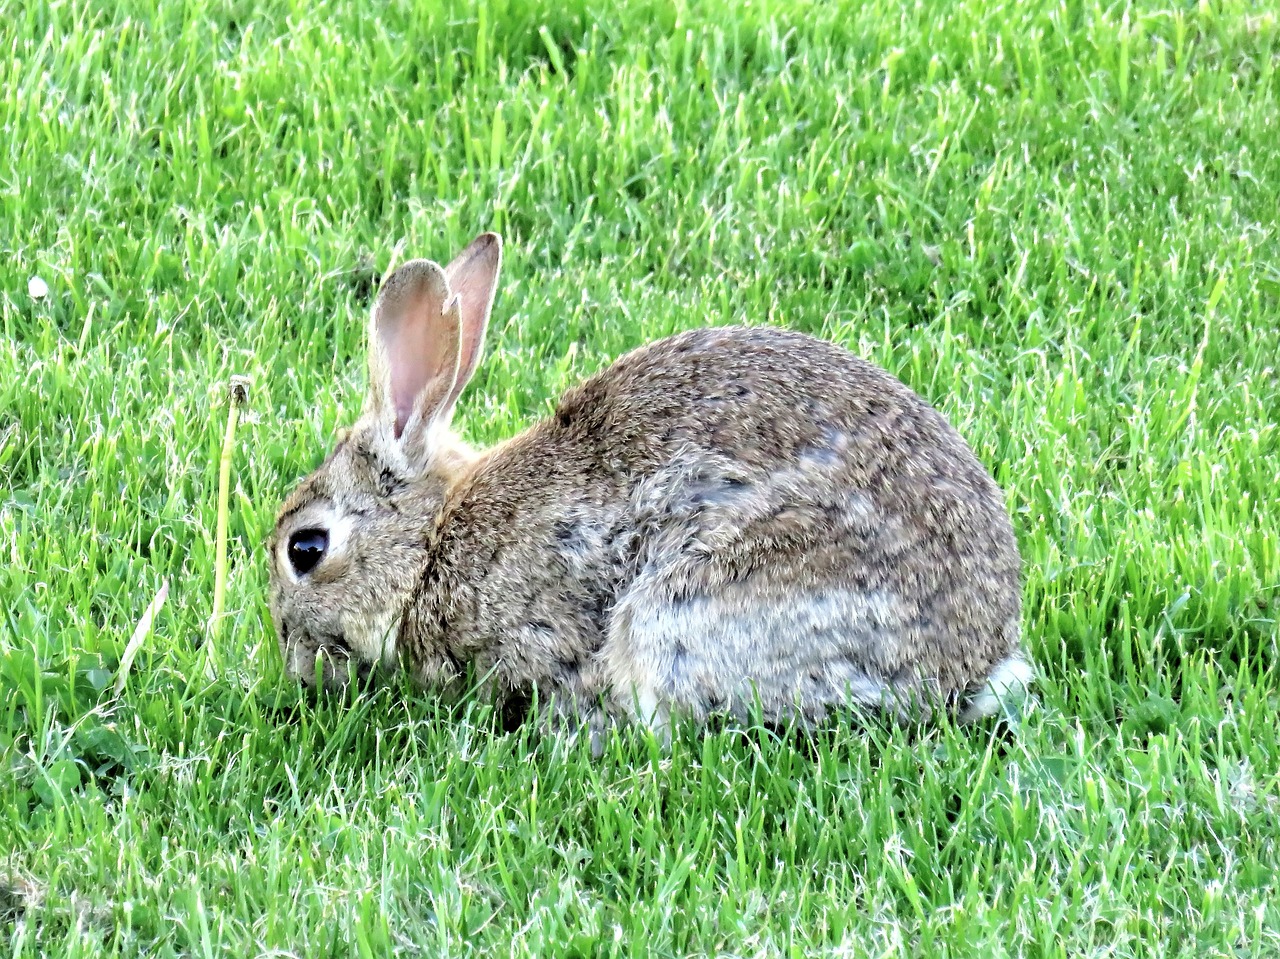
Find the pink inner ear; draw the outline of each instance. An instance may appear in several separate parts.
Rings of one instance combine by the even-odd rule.
[[[438,349],[434,350],[429,322],[422,316],[425,312],[420,304],[415,304],[412,309],[388,321],[381,331],[390,371],[391,390],[396,416],[395,435],[399,437],[413,411],[415,400],[424,390],[430,378],[429,359]]]
[[[456,330],[451,318],[442,314],[447,285],[439,267],[425,261],[414,261],[397,270],[387,282],[385,295],[377,311],[376,328],[388,368],[390,396],[395,413],[395,436],[400,437],[419,402],[435,380],[443,376],[452,385],[458,347]],[[424,416],[429,417],[433,410],[423,407]]]
[[[383,339],[390,366],[392,395],[395,409],[395,437],[400,437],[413,410],[414,401],[426,386],[427,378],[425,364],[415,364],[403,362],[404,357],[424,357],[428,348],[428,338],[422,325],[401,322],[395,332],[385,331]]]

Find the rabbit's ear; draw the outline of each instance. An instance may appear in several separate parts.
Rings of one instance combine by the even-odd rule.
[[[449,290],[460,300],[459,357],[456,379],[447,401],[447,406],[452,407],[472,376],[481,355],[501,263],[502,241],[498,233],[488,232],[475,238],[445,269]]]
[[[460,313],[457,297],[451,297],[445,273],[435,262],[416,259],[403,265],[385,280],[373,311],[369,348],[370,368],[369,408],[408,452],[412,462],[428,451],[426,440],[433,427],[447,420],[458,369]]]

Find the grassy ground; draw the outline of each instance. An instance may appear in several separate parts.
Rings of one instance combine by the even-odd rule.
[[[496,0],[466,9],[407,3],[0,2],[0,952],[7,956],[332,954],[1244,956],[1280,953],[1280,700],[1278,689],[1280,246],[1280,27],[1268,3],[938,2],[614,4]],[[639,736],[615,740],[603,761],[525,733],[503,734],[477,705],[450,711],[404,689],[310,706],[283,680],[264,605],[263,541],[278,501],[362,402],[362,325],[378,273],[412,254],[442,258],[488,227],[505,232],[509,251],[487,357],[465,403],[462,429],[481,442],[509,434],[546,412],[556,393],[627,348],[679,328],[737,320],[817,331],[888,367],[950,415],[1006,489],[1026,563],[1026,634],[1040,669],[1039,706],[1008,739],[990,729],[835,730],[809,746],[756,733],[681,734],[667,756]],[[236,460],[229,619],[220,645],[202,644],[212,598],[216,465],[232,372],[256,381]],[[112,689],[125,643],[166,576],[172,591],[119,696]]]

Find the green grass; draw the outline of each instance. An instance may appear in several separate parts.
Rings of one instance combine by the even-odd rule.
[[[390,4],[0,0],[0,951],[6,956],[491,955],[1239,956],[1280,954],[1280,590],[1280,234],[1280,24],[1267,3],[943,2],[629,4],[495,0],[472,7]],[[413,254],[441,259],[490,227],[506,234],[508,255],[486,359],[463,405],[461,428],[479,442],[507,436],[546,412],[560,391],[628,348],[677,329],[722,322],[777,323],[818,333],[888,367],[950,416],[1006,489],[1025,560],[1026,636],[1041,673],[1038,704],[1016,731],[837,727],[810,745],[757,732],[680,733],[667,755],[639,734],[615,739],[599,763],[582,748],[500,729],[477,703],[450,710],[404,688],[312,705],[283,679],[265,608],[264,540],[279,500],[363,401],[362,328],[378,273]],[[235,459],[228,617],[218,649],[202,644],[212,601],[217,464],[231,373],[255,380]],[[170,597],[117,698],[114,672],[136,623],[166,577]]]

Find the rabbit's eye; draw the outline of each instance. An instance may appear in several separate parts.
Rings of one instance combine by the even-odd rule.
[[[287,550],[290,563],[298,575],[303,575],[313,570],[323,557],[328,547],[328,531],[321,529],[305,529],[293,533],[288,542]]]

